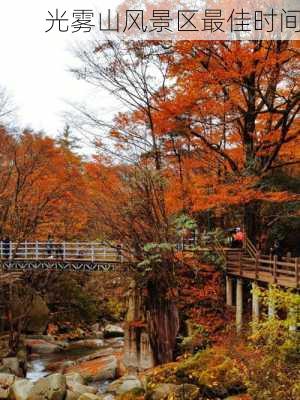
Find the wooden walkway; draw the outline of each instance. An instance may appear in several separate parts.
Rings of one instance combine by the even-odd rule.
[[[3,270],[9,271],[42,270],[47,270],[51,269],[55,270],[92,271],[108,271],[113,270],[128,261],[126,255],[123,251],[121,246],[112,246],[99,242],[63,242],[59,243],[39,242],[6,243],[0,241],[0,264]],[[300,288],[300,258],[284,257],[279,260],[276,256],[272,258],[269,256],[259,254],[257,250],[247,238],[243,249],[224,248],[219,244],[200,250],[204,252],[211,251],[217,251],[226,261],[226,273],[231,276],[239,277],[270,284],[277,284],[283,287],[296,289]]]
[[[105,272],[117,270],[122,265],[126,266],[126,261],[124,258],[124,253],[121,246],[110,246],[107,244],[99,242],[37,242],[8,243],[0,242],[0,266],[2,270],[7,272],[40,270],[75,271],[89,272],[98,271]]]
[[[110,263],[119,262],[117,263],[123,262],[123,251],[121,246],[111,246],[107,244],[99,242],[42,242],[38,241],[34,242],[24,242],[18,243],[12,242],[6,243],[0,241],[0,259],[3,261],[24,261],[28,260],[30,262],[36,261],[45,262],[61,261],[80,262],[105,262]]]
[[[276,284],[283,287],[296,289],[300,289],[300,258],[282,257],[279,261],[277,256],[271,257],[266,255],[254,254],[251,255],[244,250],[240,249],[228,249],[226,252],[226,274],[233,276],[253,280],[270,284]]]

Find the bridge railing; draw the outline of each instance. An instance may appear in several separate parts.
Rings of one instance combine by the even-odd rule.
[[[23,242],[19,243],[13,242],[0,242],[0,259],[27,260],[35,260],[56,259],[70,261],[78,261],[82,260],[87,261],[91,261],[124,262],[123,252],[121,247],[110,247],[104,243],[94,242],[41,242],[37,241],[35,242]]]
[[[269,283],[282,284],[283,286],[287,286],[299,288],[300,280],[300,258],[290,256],[279,258],[276,256],[269,256],[258,253],[255,258],[245,255],[240,251],[232,251],[227,254],[227,272],[231,274],[255,279],[259,279]]]

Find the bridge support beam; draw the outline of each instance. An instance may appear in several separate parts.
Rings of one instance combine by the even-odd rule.
[[[252,282],[252,322],[256,323],[257,322],[259,321],[260,310],[259,297],[257,293],[257,289],[258,287],[256,282]]]
[[[241,279],[237,279],[236,292],[236,329],[238,333],[240,333],[242,328],[242,324],[243,320],[242,321],[243,315],[243,280]]]
[[[297,327],[299,322],[300,310],[300,306],[294,306],[296,307],[291,307],[288,313],[288,317],[290,321],[289,331],[293,333],[297,333]]]
[[[233,299],[232,295],[233,291],[233,279],[228,276],[226,276],[226,302],[227,306],[232,306],[233,304]]]
[[[272,296],[270,296],[271,294],[272,289],[273,288],[269,287],[269,294],[270,298],[269,296],[268,309],[268,317],[270,318],[274,318],[276,314],[276,311],[274,301],[272,300]]]

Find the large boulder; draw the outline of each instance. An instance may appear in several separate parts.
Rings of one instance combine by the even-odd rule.
[[[27,400],[30,392],[33,388],[34,384],[30,381],[25,379],[19,379],[21,380],[16,380],[10,389],[10,399],[13,400]]]
[[[13,384],[16,378],[14,375],[5,373],[0,373],[0,399],[7,399],[9,395],[11,385]]]
[[[17,357],[6,357],[8,358],[3,358],[0,363],[0,373],[6,373],[14,375],[20,377],[24,377],[25,373],[25,372],[22,360],[21,362]]]
[[[155,388],[153,388],[149,394],[147,392],[149,400],[166,400],[170,394],[174,394],[178,390],[179,386],[179,385],[163,383],[162,384],[158,384]]]
[[[121,326],[109,324],[105,326],[103,333],[105,338],[119,337],[123,337],[124,335],[124,330]]]
[[[111,394],[102,394],[101,396],[100,394],[100,399],[103,400],[114,400],[116,399],[115,396],[114,396]]]
[[[117,357],[113,356],[109,356],[107,357],[103,357],[82,362],[79,364],[69,368],[66,373],[74,372],[78,372],[86,381],[95,381],[115,379],[118,363]]]
[[[66,379],[64,375],[60,374],[54,374],[44,378],[39,379],[34,385],[28,396],[28,400],[63,400],[66,394]]]
[[[66,395],[65,400],[78,400],[78,398],[81,397],[77,394],[79,393],[76,393],[70,390],[67,390],[67,391]]]
[[[4,400],[9,398],[9,388],[5,389],[1,387],[0,388],[0,399]]]
[[[119,349],[124,347],[124,338],[122,337],[117,337],[115,338],[111,338],[106,340],[106,341],[109,345],[110,346],[115,349]]]
[[[104,345],[104,343],[102,339],[84,339],[79,341],[71,342],[68,347],[68,348],[73,350],[74,349],[80,349],[85,348],[98,349],[103,347]]]
[[[134,375],[126,375],[128,376],[124,376],[119,379],[114,381],[108,386],[107,391],[108,392],[115,395],[120,395],[130,391],[134,389],[140,389],[142,388],[142,384],[140,380]]]
[[[67,386],[68,386],[75,382],[75,383],[84,384],[84,380],[82,376],[78,373],[76,372],[72,372],[74,373],[69,373],[65,375],[66,379],[66,382]]]
[[[78,398],[81,394],[88,393],[96,394],[98,390],[97,389],[96,387],[90,386],[86,386],[86,385],[75,382],[70,382],[67,386],[67,388],[76,394],[78,394]]]
[[[38,295],[34,297],[34,298],[30,308],[29,319],[28,323],[26,327],[26,333],[39,334],[43,334],[46,330],[48,322],[49,316],[49,310],[46,303],[45,302],[41,296]]]
[[[26,339],[24,342],[31,352],[35,353],[44,354],[48,354],[52,353],[59,352],[65,348],[60,344],[55,344],[45,340],[41,339]]]
[[[99,332],[101,329],[100,323],[96,323],[91,326],[91,331],[94,332]]]
[[[173,400],[180,400],[184,398],[191,400],[197,400],[199,397],[199,388],[196,386],[191,384],[177,385],[173,384],[169,384],[163,383],[165,384],[158,384],[148,395],[149,400],[166,400],[172,395]]]
[[[7,373],[0,373],[0,387],[10,387],[14,382],[16,378],[15,375]]]
[[[80,396],[78,400],[101,400],[103,399],[99,396],[94,394],[89,393],[85,393]]]
[[[199,396],[200,390],[196,385],[190,384],[184,384],[180,385],[175,394],[176,398],[179,400],[183,398],[186,398],[190,400],[195,400],[199,399]]]

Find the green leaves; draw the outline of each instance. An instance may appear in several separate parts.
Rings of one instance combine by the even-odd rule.
[[[177,232],[181,232],[185,230],[193,230],[197,229],[197,224],[195,220],[188,215],[186,214],[182,214],[178,216],[177,216],[174,221],[175,229],[176,227]]]

